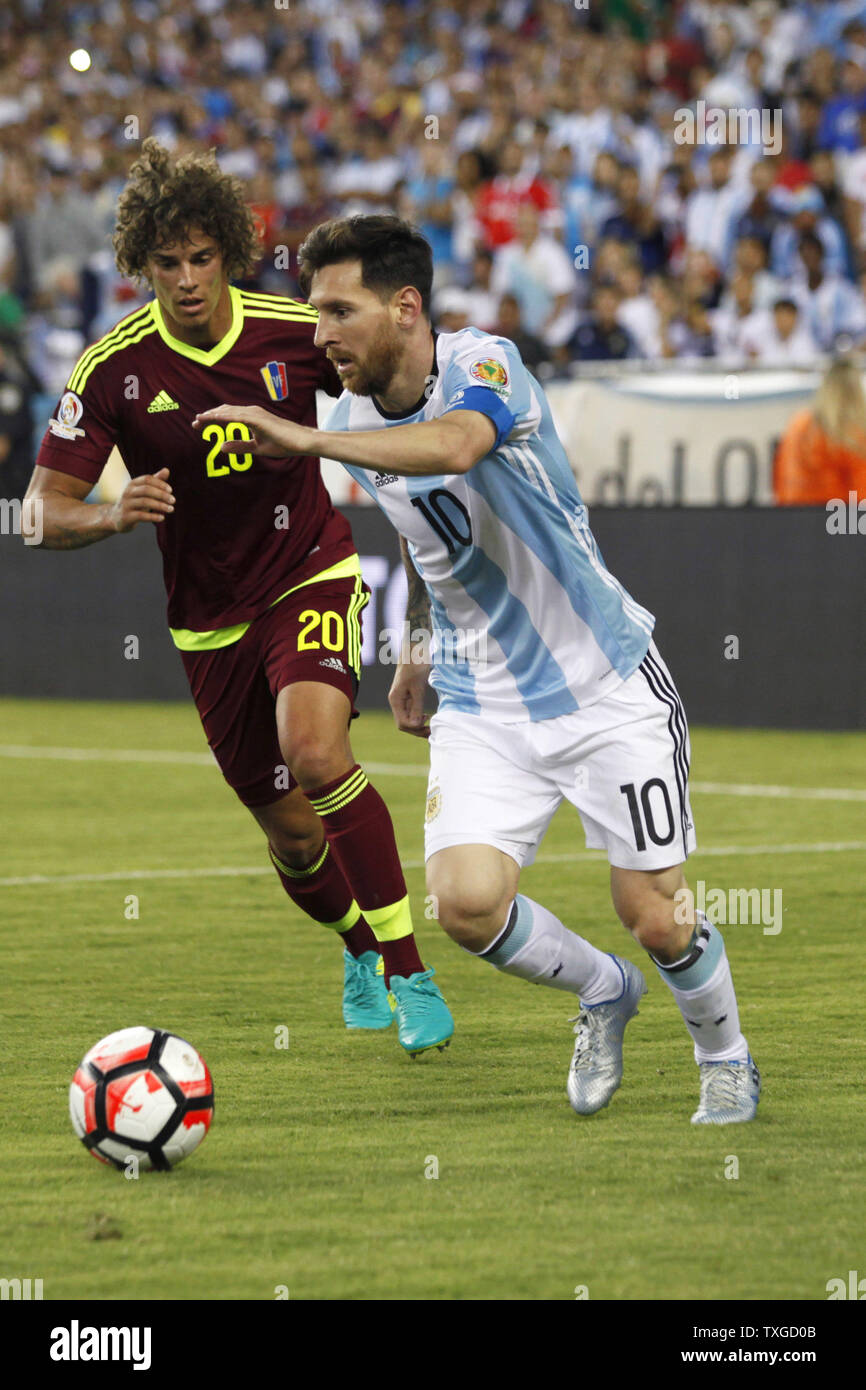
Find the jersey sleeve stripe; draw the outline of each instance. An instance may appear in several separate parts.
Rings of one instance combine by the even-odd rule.
[[[75,378],[88,363],[90,358],[100,354],[112,344],[123,346],[131,335],[137,333],[140,328],[149,326],[152,322],[149,304],[140,311],[126,319],[85,350],[78,359],[69,378],[68,389],[77,389],[73,382]]]
[[[156,325],[152,322],[143,324],[136,332],[103,344],[99,353],[93,349],[81,359],[74,370],[67,388],[78,393],[84,388],[91,373],[97,365],[116,353],[137,343],[147,336],[157,332]]]
[[[317,316],[290,312],[281,312],[276,310],[251,308],[244,305],[244,317],[248,319],[267,319],[280,321],[303,322],[313,324],[317,323]]]

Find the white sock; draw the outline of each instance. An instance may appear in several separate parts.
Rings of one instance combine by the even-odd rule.
[[[717,927],[707,921],[703,913],[698,913],[694,936],[688,952],[680,961],[665,966],[654,960],[659,973],[674,995],[694,1044],[695,1062],[737,1060],[745,1062],[749,1054],[748,1044],[740,1030],[737,1002],[723,939]]]
[[[478,956],[502,971],[536,983],[578,994],[582,1003],[595,1004],[617,998],[623,990],[623,975],[611,956],[600,951],[583,938],[568,929],[545,907],[518,893],[509,911],[505,926],[494,942]]]

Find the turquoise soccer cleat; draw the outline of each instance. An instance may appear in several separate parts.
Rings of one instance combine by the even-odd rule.
[[[390,987],[398,1023],[398,1035],[400,1044],[413,1058],[422,1052],[433,1047],[443,1050],[449,1043],[454,1031],[453,1019],[439,989],[431,980],[435,970],[431,968],[406,977],[391,975]]]
[[[393,1015],[392,1008],[384,981],[384,965],[382,957],[372,950],[365,952],[357,959],[344,949],[343,1018],[347,1029],[384,1030],[391,1026]]]
[[[567,1083],[567,1094],[575,1113],[586,1115],[594,1113],[607,1105],[621,1082],[623,1071],[623,1035],[627,1024],[638,1011],[638,1005],[647,988],[643,975],[632,963],[622,958],[612,955],[623,977],[622,989],[617,999],[593,1005],[582,1005],[580,1014],[574,1019],[576,1040]]]
[[[701,1085],[699,1108],[691,1117],[692,1124],[724,1124],[750,1121],[755,1117],[761,1089],[760,1074],[750,1054],[747,1061],[699,1062]]]

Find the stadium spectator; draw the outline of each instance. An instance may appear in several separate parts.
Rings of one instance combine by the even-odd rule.
[[[755,279],[744,270],[737,270],[731,279],[728,292],[719,307],[713,311],[710,317],[714,338],[715,354],[720,357],[746,361],[746,350],[743,345],[743,329],[749,327],[756,308]]]
[[[841,186],[843,195],[844,221],[850,243],[853,247],[866,245],[866,111],[859,116],[859,141],[858,148],[844,158],[841,176]]]
[[[473,262],[471,283],[467,293],[468,309],[468,324],[489,331],[497,321],[501,296],[492,285],[493,256],[486,248],[480,247],[476,253]]]
[[[774,466],[774,492],[777,503],[784,505],[822,505],[836,497],[847,501],[850,492],[856,493],[859,502],[866,498],[866,402],[861,373],[852,362],[841,360],[833,363],[826,373],[810,407],[793,416],[778,446]]]
[[[620,269],[615,281],[621,294],[617,311],[617,320],[627,330],[633,342],[636,356],[651,358],[655,355],[658,312],[647,289],[639,262],[634,258]]]
[[[735,243],[732,267],[728,284],[729,289],[734,275],[741,271],[749,276],[753,282],[755,305],[755,309],[770,308],[779,297],[782,289],[779,279],[768,270],[768,247],[757,237],[742,237]],[[721,303],[725,308],[727,291],[722,297]]]
[[[447,148],[437,140],[424,140],[421,146],[417,170],[408,176],[402,187],[399,203],[400,215],[416,224],[432,246],[437,283],[445,283],[454,278],[454,263],[452,217],[452,199],[455,183]],[[308,221],[308,227],[316,224]]]
[[[771,311],[762,311],[753,315],[748,323],[744,324],[740,339],[744,352],[749,359],[762,365],[777,366],[809,365],[818,353],[818,347],[795,301],[790,298],[784,297],[777,300]]]
[[[689,246],[707,250],[720,270],[728,269],[734,240],[736,221],[743,210],[746,195],[731,182],[732,153],[728,147],[714,149],[708,160],[709,185],[695,189],[687,199],[685,232]]]
[[[815,232],[805,232],[800,238],[798,246],[801,268],[794,277],[792,295],[803,310],[804,319],[821,350],[827,352],[859,344],[866,336],[866,304],[858,288],[839,274],[826,273],[824,245]]]
[[[474,150],[463,150],[458,157],[455,168],[455,187],[451,197],[452,229],[452,255],[459,276],[465,279],[469,274],[475,250],[482,240],[483,234],[477,211],[478,197],[485,178],[485,166],[480,154]]]
[[[818,137],[822,119],[823,104],[819,96],[814,91],[806,89],[800,93],[795,103],[796,121],[792,144],[792,149],[798,159],[804,163],[810,163],[816,152],[822,148]]]
[[[635,345],[628,330],[618,320],[620,297],[616,288],[611,285],[600,285],[593,294],[591,312],[578,327],[568,345],[572,360],[583,361],[603,361],[620,360],[637,355]]]
[[[523,148],[514,140],[509,140],[502,149],[498,172],[482,186],[477,198],[477,214],[487,248],[496,251],[514,241],[518,234],[517,225],[517,210],[525,203],[531,203],[539,213],[551,213],[558,207],[555,193],[548,181],[523,171],[524,155]]]
[[[506,292],[501,298],[499,304],[498,317],[491,330],[498,335],[513,341],[529,371],[541,376],[549,375],[552,369],[549,351],[538,337],[528,332],[523,328],[519,303],[515,295]]]
[[[640,195],[640,179],[638,171],[634,166],[624,165],[620,170],[617,188],[618,210],[603,223],[602,232],[603,237],[619,240],[635,247],[639,255],[644,272],[652,273],[662,268],[666,262],[667,252],[664,233],[659,219],[651,205],[643,204]]]
[[[789,217],[776,228],[770,245],[770,262],[773,273],[781,279],[789,279],[798,272],[797,255],[799,238],[805,232],[816,232],[825,248],[826,267],[829,272],[843,274],[846,269],[846,249],[844,235],[840,226],[826,215],[823,195],[813,184],[799,189],[791,197],[788,207]]]
[[[350,156],[339,164],[330,179],[329,190],[332,196],[342,201],[344,215],[377,213],[393,211],[392,203],[402,172],[400,159],[391,149],[387,131],[374,120],[369,120],[361,126],[356,144]]]
[[[556,148],[547,165],[548,173],[560,188],[564,222],[564,237],[566,249],[574,256],[577,246],[595,247],[604,224],[618,209],[617,191],[621,167],[615,154],[607,150],[601,151],[596,158],[591,176],[576,172],[573,152],[567,143]]]
[[[681,358],[707,358],[715,355],[715,338],[712,324],[706,304],[699,297],[688,301],[685,308],[684,326],[685,330],[677,350],[677,356]]]
[[[866,70],[859,59],[849,55],[841,62],[841,92],[828,100],[823,109],[818,135],[818,146],[823,149],[852,152],[859,148],[859,117],[866,109]]]
[[[738,216],[734,225],[734,236],[736,240],[746,237],[758,238],[767,247],[783,215],[778,196],[773,192],[776,172],[773,159],[769,156],[755,161],[750,174],[750,184],[754,194],[743,212]]]
[[[576,271],[561,244],[550,235],[541,232],[539,213],[534,203],[527,201],[518,206],[515,219],[517,236],[511,244],[501,248],[495,256],[490,284],[495,294],[512,293],[517,297],[526,329],[540,338],[549,347],[562,346],[576,328],[577,316],[573,301],[576,285]]]
[[[435,328],[442,333],[455,333],[469,326],[476,326],[471,323],[469,311],[469,295],[466,290],[456,285],[449,285],[440,290],[435,296],[433,302],[433,320]]]
[[[300,185],[298,198],[284,209],[282,216],[282,224],[276,235],[278,246],[286,246],[288,282],[284,281],[282,285],[268,274],[262,285],[267,292],[282,292],[297,296],[298,292],[298,281],[297,251],[310,227],[337,215],[341,207],[340,201],[327,193],[324,187],[321,167],[315,160],[311,159],[298,166]]]

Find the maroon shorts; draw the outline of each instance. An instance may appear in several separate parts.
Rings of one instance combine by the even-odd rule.
[[[369,600],[370,589],[359,580],[348,578],[313,583],[297,590],[255,619],[240,640],[223,648],[181,654],[194,699],[209,743],[225,778],[243,803],[250,807],[267,805],[282,798],[297,782],[280,771],[285,765],[279,742],[276,719],[276,699],[281,688],[299,681],[313,681],[333,686],[345,693],[351,706],[350,720],[358,715],[354,703],[360,677],[361,645],[360,612]]]

